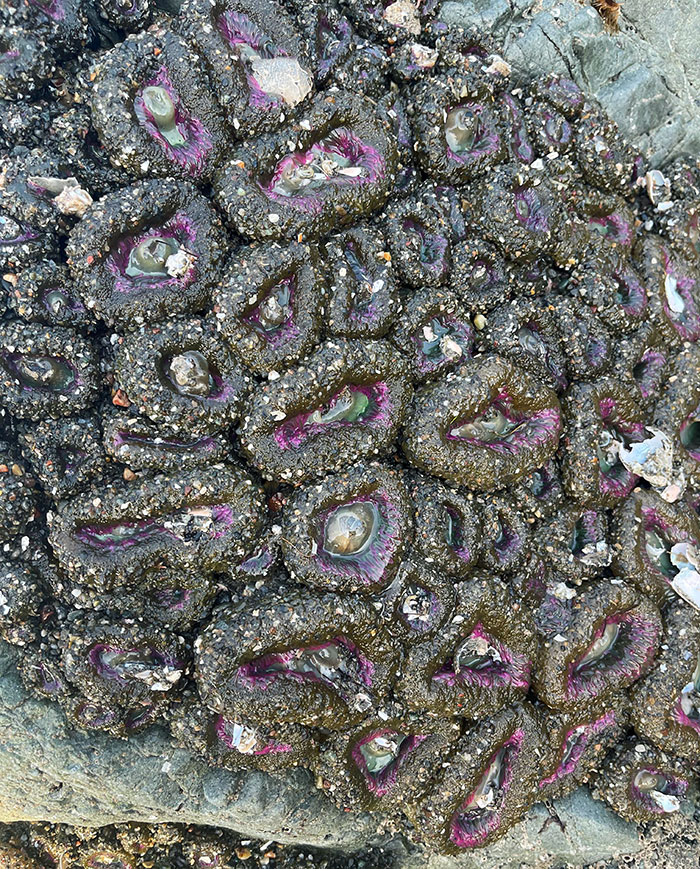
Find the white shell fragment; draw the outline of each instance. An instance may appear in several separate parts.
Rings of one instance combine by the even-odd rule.
[[[44,190],[53,196],[55,205],[61,213],[81,217],[92,204],[93,200],[89,192],[82,188],[76,178],[72,176],[66,179],[40,176],[29,176],[27,180],[31,184]]]
[[[700,574],[698,570],[700,566],[700,553],[690,542],[684,541],[674,545],[671,549],[669,557],[672,563],[679,571],[670,583],[675,592],[696,609],[700,610]]]
[[[168,275],[172,277],[181,277],[187,274],[194,264],[196,257],[181,247],[177,252],[170,255],[165,262],[165,269]]]
[[[643,478],[657,490],[663,499],[671,503],[677,500],[686,488],[685,475],[681,469],[674,468],[674,455],[672,441],[663,431],[649,427],[645,430],[653,435],[640,442],[634,443],[628,448],[623,444],[619,444],[618,449],[619,460],[632,473]]]
[[[386,21],[394,26],[405,30],[412,35],[419,35],[421,31],[421,26],[416,5],[410,0],[397,0],[385,8],[383,16]]]
[[[278,96],[288,105],[292,107],[303,101],[312,89],[312,80],[310,75],[295,58],[287,57],[264,58],[258,57],[252,61],[252,72],[260,88],[268,94]]]
[[[666,794],[656,790],[652,790],[649,795],[660,808],[666,813],[672,813],[678,811],[680,808],[680,802],[677,796]]]

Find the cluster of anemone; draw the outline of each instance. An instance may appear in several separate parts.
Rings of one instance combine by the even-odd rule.
[[[157,722],[215,766],[280,773],[294,766],[308,769],[340,808],[369,811],[437,851],[455,854],[492,843],[539,800],[560,797],[586,781],[625,819],[650,820],[679,811],[700,756],[700,300],[697,165],[651,169],[571,80],[520,81],[484,35],[446,28],[429,4],[187,0],[174,18],[146,2],[30,1],[3,9],[0,33],[0,111],[15,140],[2,140],[0,382],[0,631],[18,649],[22,677],[33,691],[60,704],[75,727],[125,738]]]

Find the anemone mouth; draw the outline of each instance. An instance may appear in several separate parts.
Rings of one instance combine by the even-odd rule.
[[[5,245],[12,246],[39,239],[41,235],[32,229],[8,216],[8,215],[0,211],[0,245]]]
[[[243,755],[260,757],[272,754],[278,754],[289,753],[292,749],[292,745],[265,738],[258,729],[235,720],[231,720],[219,715],[213,723],[213,742],[219,742],[228,749]]]
[[[649,348],[643,354],[641,358],[633,368],[632,372],[642,395],[645,399],[656,393],[661,383],[662,376],[668,360],[667,355],[659,351]],[[700,436],[698,442],[698,460],[700,460]]]
[[[156,449],[171,453],[205,452],[211,449],[215,443],[214,439],[206,436],[197,439],[187,440],[164,436],[150,436],[133,432],[123,428],[115,433],[113,439],[113,449],[116,455],[127,455],[131,446],[149,449]]]
[[[380,535],[384,538],[382,525],[386,524],[385,510],[381,509],[384,505],[373,499],[364,497],[332,507],[321,515],[319,525],[322,529],[320,548],[322,559],[336,564],[361,563],[366,560],[369,552],[378,542]]]
[[[346,383],[322,405],[312,410],[307,410],[284,421],[276,428],[274,435],[276,442],[281,449],[298,448],[311,439],[323,433],[338,431],[359,425],[375,428],[380,427],[387,421],[390,409],[389,388],[383,380],[367,384]]]
[[[56,460],[57,468],[62,475],[73,475],[78,471],[87,457],[87,452],[78,448],[68,447],[58,448],[56,452]]]
[[[398,599],[395,608],[398,618],[411,630],[419,634],[429,632],[434,626],[436,617],[440,615],[442,609],[440,601],[437,595],[429,589],[422,586],[416,582],[412,582],[407,585]]]
[[[205,353],[200,352],[207,349],[195,345],[185,346],[163,354],[157,362],[159,379],[163,386],[171,392],[199,402],[224,402],[230,399],[232,392],[214,361]]]
[[[320,210],[323,198],[330,190],[374,183],[381,179],[386,171],[385,161],[380,153],[356,134],[351,128],[337,124],[305,150],[296,151],[284,157],[274,166],[267,179],[261,177],[258,182],[260,189],[269,199],[305,210]]]
[[[183,611],[191,601],[193,597],[193,593],[190,589],[175,587],[177,588],[163,589],[153,592],[149,596],[154,603],[158,606],[171,611]]]
[[[528,414],[521,413],[516,407],[508,392],[504,390],[489,402],[479,413],[465,419],[456,419],[446,433],[447,439],[464,442],[500,453],[516,453],[545,444],[557,435],[560,427],[560,415],[555,409],[548,408]]]
[[[341,635],[318,644],[298,647],[279,652],[270,652],[239,666],[233,678],[248,690],[265,689],[278,682],[292,682],[319,685],[337,692],[345,701],[359,694],[366,694],[373,684],[374,665],[351,640]]]
[[[407,217],[401,221],[401,229],[406,235],[407,247],[414,252],[420,263],[430,271],[439,274],[445,273],[447,266],[447,257],[448,241],[445,235],[431,231],[419,218]]]
[[[65,6],[62,0],[29,0],[30,4],[44,13],[54,21],[58,22],[64,20],[66,16]]]
[[[86,309],[80,301],[70,294],[64,288],[58,287],[47,287],[42,289],[41,294],[41,306],[51,315],[57,317],[67,313],[85,313]]]
[[[0,359],[8,371],[19,384],[22,390],[68,395],[74,392],[82,383],[82,379],[76,367],[67,359],[63,357],[36,354],[8,353],[0,354]]]
[[[136,236],[126,236],[116,240],[107,259],[107,270],[114,276],[114,292],[133,296],[159,289],[166,290],[181,290],[191,285],[198,275],[195,255],[191,253],[197,239],[197,228],[185,212],[178,211],[160,225],[149,227]],[[139,249],[148,249],[152,263],[149,271],[133,268]],[[157,252],[149,248],[158,240],[166,245]]]
[[[609,554],[603,521],[599,513],[594,510],[586,510],[579,517],[572,528],[569,546],[569,551],[574,559],[584,564],[597,565],[601,564],[601,557],[607,565]]]
[[[171,80],[166,66],[162,65],[155,76],[142,85],[135,95],[133,105],[135,115],[139,123],[154,141],[156,141],[170,160],[194,177],[200,176],[205,166],[209,153],[213,147],[211,135],[202,122],[187,110]]]
[[[542,333],[539,324],[531,320],[522,324],[517,333],[518,343],[522,350],[543,365],[553,379],[558,389],[565,389],[568,384],[564,370],[556,361],[545,337]]]
[[[97,551],[115,553],[148,543],[149,541],[164,538],[181,542],[192,542],[207,539],[217,539],[227,532],[233,521],[233,511],[228,504],[205,504],[191,506],[171,513],[146,518],[79,525],[74,532],[74,537],[82,544]]]
[[[444,138],[449,158],[461,164],[499,152],[501,143],[494,117],[484,105],[474,102],[468,102],[459,104],[447,110],[444,126]]]
[[[598,236],[604,238],[608,241],[623,246],[629,246],[632,242],[633,235],[631,226],[627,220],[620,214],[611,211],[611,213],[590,218],[588,222],[589,229]]]
[[[690,274],[681,274],[665,252],[664,255],[665,264],[661,300],[664,314],[680,337],[685,341],[696,342],[700,337],[700,315],[695,297],[697,290],[697,282]]]
[[[320,16],[316,31],[316,41],[318,61],[317,66],[317,77],[324,79],[329,73],[335,61],[351,43],[352,35],[352,30],[348,22],[341,18],[334,25],[326,14]]]
[[[606,397],[599,402],[600,432],[595,444],[599,473],[599,485],[602,492],[617,497],[626,497],[638,482],[639,477],[631,473],[619,459],[619,446],[629,447],[631,443],[644,441],[645,435],[645,427],[643,423],[636,423],[625,420],[620,413],[618,401],[611,397]]]
[[[629,785],[629,793],[632,801],[640,805],[643,809],[651,814],[662,815],[678,811],[681,801],[687,793],[689,782],[685,779],[652,766],[639,768]]]
[[[86,701],[78,705],[74,710],[74,715],[77,721],[84,727],[91,729],[100,729],[111,726],[119,720],[119,713],[115,710],[111,710],[96,703]]]
[[[536,469],[529,477],[525,483],[527,489],[538,502],[545,502],[557,492],[559,488],[556,474],[552,472],[549,466],[545,465],[540,468]]]
[[[374,303],[377,294],[387,286],[387,267],[368,263],[361,250],[350,240],[344,248],[343,254],[354,280],[354,289],[352,295],[352,302],[349,312],[350,319],[354,321],[369,319],[373,317],[376,307]]]
[[[688,414],[681,424],[679,431],[680,440],[682,445],[691,457],[696,461],[700,462],[700,405]]]
[[[91,647],[88,653],[89,663],[100,678],[123,686],[137,684],[156,692],[168,692],[182,675],[182,665],[172,657],[150,646],[125,649],[102,643],[97,643]]]
[[[290,274],[278,281],[270,287],[265,289],[255,302],[242,316],[242,320],[268,343],[271,347],[276,348],[299,335],[299,329],[294,323],[293,308],[297,291],[297,283],[295,274]]]
[[[588,748],[601,733],[617,724],[617,718],[614,711],[610,710],[595,720],[569,729],[564,735],[561,745],[558,765],[552,774],[540,780],[538,786],[541,789],[574,774],[577,770],[580,762]]]
[[[556,113],[544,110],[542,113],[546,120],[542,128],[547,142],[556,146],[568,146],[573,139],[573,132],[570,123],[562,116]]]
[[[390,793],[395,786],[401,770],[410,754],[424,742],[427,736],[420,734],[408,734],[388,728],[383,728],[365,735],[355,743],[351,750],[352,759],[363,777],[367,788],[375,797],[383,797]]]
[[[444,537],[445,541],[452,551],[463,561],[470,562],[472,558],[472,554],[466,542],[464,534],[464,516],[460,511],[450,504],[443,503],[444,527]]]
[[[508,687],[526,689],[530,683],[531,663],[526,656],[516,652],[491,634],[478,622],[467,637],[461,640],[449,658],[433,675],[432,680],[452,687],[469,686],[489,688]]]
[[[625,312],[630,317],[642,317],[647,307],[648,301],[646,290],[639,280],[630,273],[620,272],[614,272],[611,277],[615,287],[614,300]]]
[[[512,783],[516,763],[524,742],[524,731],[518,728],[500,747],[490,758],[483,770],[478,784],[453,815],[449,827],[450,840],[461,849],[477,847],[500,827],[502,816]]]
[[[513,212],[518,223],[531,233],[542,234],[549,232],[552,214],[550,208],[533,187],[516,187],[513,191]]]
[[[586,697],[592,698],[600,695],[612,684],[631,681],[639,677],[653,657],[658,639],[658,628],[644,619],[640,614],[631,609],[607,615],[597,627],[586,650],[568,665],[566,694],[569,699],[577,702]]]

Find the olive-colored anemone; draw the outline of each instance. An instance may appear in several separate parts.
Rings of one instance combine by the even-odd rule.
[[[442,853],[456,855],[488,845],[524,816],[525,812],[536,799],[537,785],[543,757],[548,753],[539,715],[531,704],[514,705],[475,725],[458,741],[442,772],[421,802],[417,818],[418,829],[427,842]]]
[[[593,186],[601,189],[607,193],[618,193],[630,199],[634,193],[633,187],[636,152],[623,138],[616,125],[605,117],[601,112],[588,106],[583,112],[575,127],[576,137],[576,153],[577,161],[587,182]]]
[[[72,415],[93,403],[97,395],[98,379],[96,355],[94,346],[72,330],[61,327],[45,327],[39,324],[27,324],[15,321],[0,325],[0,403],[20,419],[39,420],[49,417],[58,418]]]
[[[401,475],[394,470],[378,464],[361,464],[346,473],[326,476],[320,484],[311,484],[299,490],[286,506],[281,535],[281,542],[284,559],[292,577],[317,588],[338,591],[376,592],[390,583],[410,545],[413,529],[409,499]]]
[[[434,720],[411,714],[399,706],[392,705],[369,716],[357,727],[335,734],[319,754],[315,769],[324,782],[324,788],[336,804],[345,810],[363,810],[413,813],[415,805],[451,754],[453,746],[460,734],[458,722]]]
[[[382,607],[381,611],[388,625],[389,632],[409,645],[436,635],[454,615],[456,596],[453,577],[441,575],[429,562],[413,555],[403,562],[393,581],[377,599]]]
[[[227,263],[223,277],[215,293],[216,320],[217,328],[234,354],[242,364],[259,374],[282,370],[308,353],[318,341],[325,300],[325,289],[317,248],[295,243],[283,247],[273,242],[262,246],[241,249]]]
[[[393,442],[405,415],[412,391],[407,375],[407,365],[399,353],[384,342],[334,340],[323,344],[300,365],[254,391],[239,433],[244,454],[267,477],[296,483],[346,468],[361,458],[385,453]]]
[[[671,438],[674,454],[681,459],[685,475],[694,480],[700,479],[700,350],[693,344],[681,351],[670,353],[666,358],[672,363],[667,366],[668,381],[654,406],[653,413],[653,424]]]
[[[514,495],[520,510],[533,516],[538,519],[548,518],[559,513],[563,508],[566,502],[566,495],[563,488],[560,463],[555,456],[522,478],[515,488]]]
[[[538,536],[541,541],[541,550],[555,571],[568,581],[578,584],[599,574],[610,565],[613,558],[613,548],[610,543],[607,514],[604,510],[567,505],[538,530]],[[623,571],[623,576],[629,576],[628,572]]]
[[[644,323],[636,333],[624,337],[615,343],[614,377],[629,388],[640,406],[646,410],[652,407],[661,397],[671,374],[673,354],[659,329],[651,323]]]
[[[523,697],[528,691],[536,657],[535,629],[528,609],[510,597],[507,586],[498,578],[492,579],[485,574],[476,574],[456,585],[457,599],[453,616],[435,636],[422,642],[414,641],[404,662],[398,692],[409,707],[443,715],[457,715],[475,720]]]
[[[262,523],[262,494],[244,471],[236,466],[219,464],[170,475],[159,474],[140,478],[127,488],[115,481],[63,503],[53,518],[50,541],[61,567],[85,583],[109,590],[148,570],[164,566],[171,569],[223,570],[230,559],[244,555],[252,543]]]
[[[649,292],[643,280],[631,265],[617,260],[614,266],[605,265],[601,268],[595,260],[585,259],[573,273],[574,292],[587,304],[594,308],[597,315],[612,332],[619,335],[637,331],[646,322],[650,312]]]
[[[2,601],[0,608],[0,635],[5,641],[17,646],[24,647],[36,640],[39,635],[41,608],[46,592],[39,574],[29,565],[3,557],[0,560],[0,597]]]
[[[474,489],[488,491],[509,485],[544,463],[557,449],[561,427],[560,407],[554,392],[537,382],[510,362],[494,356],[477,356],[446,378],[419,391],[416,395],[404,426],[402,448],[410,463],[432,474]]]
[[[620,457],[620,450],[629,450],[632,444],[643,441],[647,436],[644,414],[626,388],[615,380],[605,378],[590,384],[577,384],[571,387],[562,402],[564,429],[562,437],[563,455],[563,480],[568,495],[581,503],[596,506],[612,507],[628,496],[639,478],[626,468]]]
[[[129,330],[182,313],[202,310],[210,302],[210,288],[218,279],[218,266],[224,247],[221,222],[208,201],[189,184],[168,179],[141,182],[108,194],[80,221],[71,234],[67,248],[68,261],[84,305],[107,323]]]
[[[428,563],[433,564],[438,571],[452,577],[462,578],[473,570],[482,548],[482,522],[478,506],[475,501],[456,488],[450,487],[429,476],[415,472],[409,478],[409,487],[415,506],[415,530],[414,545]]]
[[[451,228],[446,216],[433,197],[427,194],[403,200],[392,200],[385,210],[386,219],[385,230],[387,240],[392,256],[392,263],[401,281],[415,288],[434,287],[446,283],[450,275],[452,265],[451,246]]]
[[[20,274],[9,296],[10,307],[24,320],[54,326],[63,326],[78,329],[89,328],[92,323],[92,319],[82,302],[66,268],[50,260],[26,267]]]
[[[485,314],[492,308],[505,302],[512,292],[505,259],[493,244],[481,238],[467,238],[454,245],[452,255],[453,269],[450,287],[473,313]]]
[[[669,503],[654,492],[641,490],[635,492],[621,505],[616,509],[614,516],[614,565],[616,570],[660,606],[667,602],[676,600],[686,587],[681,572],[686,565],[686,552],[700,547],[700,523],[696,514],[690,505],[682,500],[674,504]]]
[[[658,610],[651,601],[619,579],[599,578],[576,593],[571,601],[567,617],[558,625],[559,629],[555,635],[548,631],[541,636],[543,646],[538,667],[535,672],[534,685],[538,697],[552,709],[568,711],[583,710],[626,687],[651,670],[662,636],[662,621]]]
[[[481,495],[475,501],[478,507],[481,523],[482,540],[480,562],[485,570],[503,574],[512,574],[519,569],[531,549],[532,530],[517,500],[508,494],[493,495]]]
[[[0,30],[0,98],[7,100],[18,100],[34,93],[44,86],[55,71],[55,62],[51,47],[45,40],[41,32],[20,26],[9,26],[2,23]]]
[[[333,95],[316,98],[304,116],[279,133],[268,133],[239,146],[215,178],[214,189],[216,200],[238,232],[247,237],[262,241],[269,239],[293,239],[312,240],[365,216],[383,204],[393,183],[396,166],[396,145],[386,126],[375,115],[371,104],[359,95],[340,91]],[[296,148],[289,152],[290,135],[294,139]]]
[[[648,743],[634,738],[612,749],[594,779],[593,796],[606,802],[621,817],[633,823],[642,823],[663,818],[679,811],[683,802],[688,796],[691,783],[691,771],[684,762],[657,749]]]
[[[549,761],[542,767],[538,784],[539,798],[550,800],[562,798],[589,779],[590,774],[595,772],[610,747],[617,743],[623,735],[629,720],[628,701],[625,693],[620,693],[575,713],[560,712],[556,713],[548,712],[543,715],[544,730],[547,734],[552,751]]]
[[[636,732],[663,750],[695,762],[700,751],[700,615],[684,603],[678,602],[665,612],[665,635],[660,647],[656,666],[649,674],[634,685],[630,693],[630,716]]]
[[[400,311],[395,275],[384,234],[378,228],[361,225],[326,240],[323,247],[326,281],[328,289],[327,312],[327,329],[330,334],[351,338],[375,339],[383,336],[388,332]]]
[[[272,720],[341,729],[362,720],[374,704],[386,696],[394,679],[399,658],[397,645],[380,623],[379,617],[372,604],[352,595],[325,594],[287,587],[255,598],[242,598],[217,612],[195,641],[196,675],[199,691],[205,703],[228,718],[243,714],[255,721],[266,723]]]
[[[6,441],[0,439],[0,541],[7,541],[23,533],[35,518],[36,496],[33,479],[28,475],[29,468],[19,458],[18,451]]]

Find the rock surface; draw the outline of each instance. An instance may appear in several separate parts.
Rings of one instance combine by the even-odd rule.
[[[445,0],[440,15],[448,23],[468,25],[476,24],[489,32],[504,48],[504,54],[516,72],[533,73],[554,72],[572,77],[586,93],[594,95],[628,138],[644,152],[655,165],[661,165],[679,155],[697,155],[700,151],[700,54],[697,49],[697,36],[700,31],[700,4],[695,0],[671,0],[666,4],[656,4],[648,0],[623,0],[620,18],[620,33],[613,35],[606,32],[602,19],[590,5],[570,0]]]

